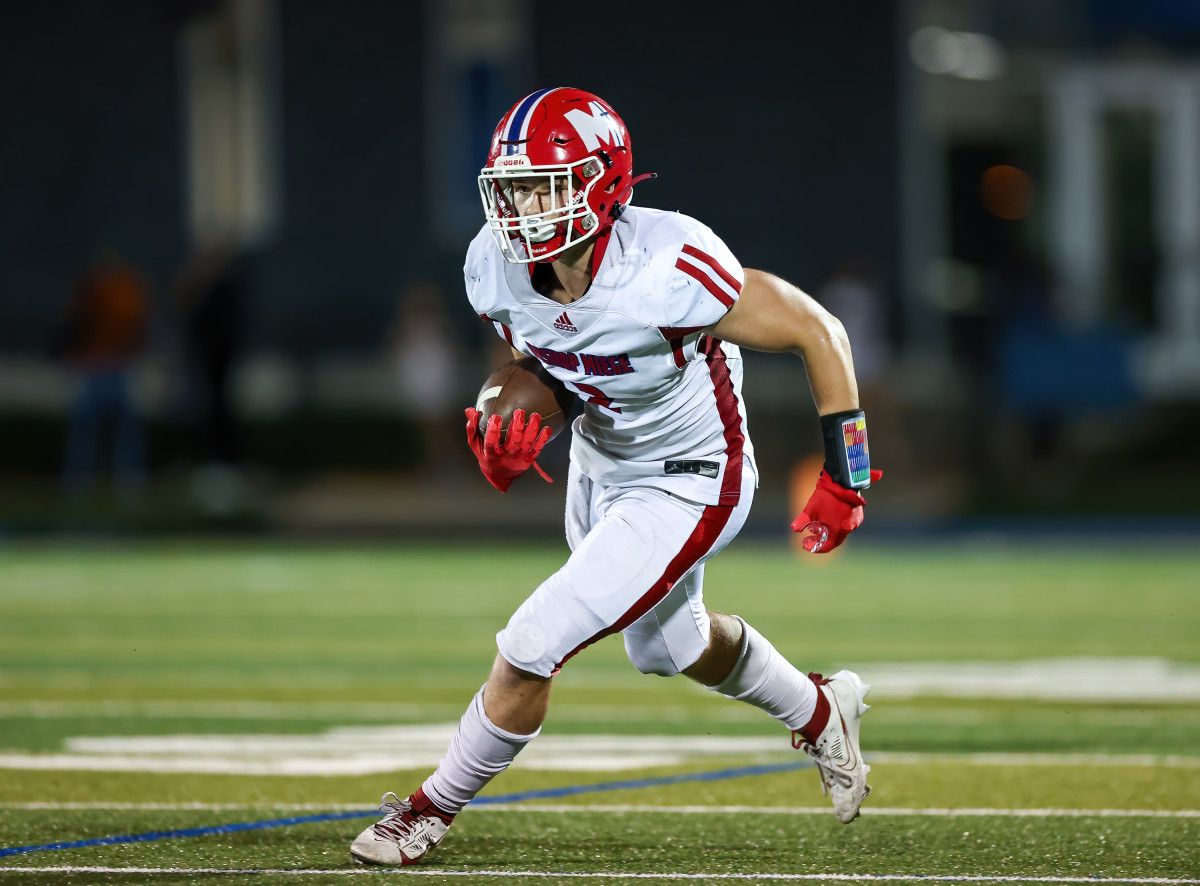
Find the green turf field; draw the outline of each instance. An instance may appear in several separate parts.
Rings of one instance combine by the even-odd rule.
[[[859,544],[827,563],[797,562],[784,544],[737,543],[706,567],[709,607],[744,615],[805,671],[854,667],[876,687],[862,731],[875,791],[852,826],[835,823],[811,769],[798,769],[785,732],[758,712],[676,679],[641,677],[627,662],[614,637],[575,658],[559,678],[544,733],[486,793],[492,800],[531,790],[542,795],[468,809],[416,876],[424,883],[673,882],[799,881],[921,877],[1200,883],[1200,693],[1200,554],[1180,549],[1125,551],[1078,548],[871,548]],[[561,547],[321,547],[184,544],[123,547],[10,547],[0,550],[0,883],[117,883],[344,882],[385,873],[352,864],[346,848],[385,789],[408,793],[435,763],[453,723],[484,678],[494,652],[493,636],[517,603],[564,558]],[[160,840],[22,852],[4,850],[168,831]],[[188,837],[168,832],[289,818],[324,820]]]

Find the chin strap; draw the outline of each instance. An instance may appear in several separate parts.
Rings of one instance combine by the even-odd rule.
[[[630,182],[630,188],[634,187],[640,182],[644,180],[650,180],[657,179],[658,175],[652,172],[650,173],[645,173],[637,176]]]

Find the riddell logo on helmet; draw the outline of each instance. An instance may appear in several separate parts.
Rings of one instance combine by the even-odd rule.
[[[499,157],[494,163],[494,168],[527,167],[531,165],[527,156],[522,154]]]

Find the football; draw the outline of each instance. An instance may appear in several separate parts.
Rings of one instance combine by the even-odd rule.
[[[504,364],[496,369],[482,385],[475,407],[481,412],[479,430],[481,434],[492,414],[502,415],[504,433],[506,433],[511,416],[518,409],[523,409],[527,417],[536,412],[541,415],[542,427],[551,427],[551,439],[557,436],[568,424],[575,396],[560,382],[547,372],[540,362],[531,356]]]

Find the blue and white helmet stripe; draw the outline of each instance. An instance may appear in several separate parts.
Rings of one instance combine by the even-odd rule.
[[[550,87],[531,94],[520,103],[510,118],[503,136],[503,141],[510,143],[506,145],[505,153],[510,155],[524,152],[523,144],[518,144],[526,139],[528,131],[528,125],[533,111],[544,96],[561,87]]]

